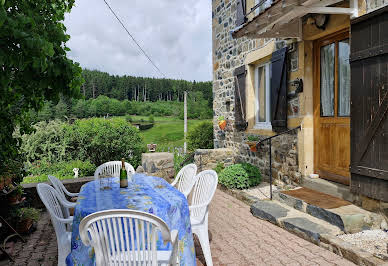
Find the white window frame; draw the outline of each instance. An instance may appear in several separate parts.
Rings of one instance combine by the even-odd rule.
[[[270,114],[271,108],[271,101],[270,103],[271,95],[270,97],[271,90],[270,85],[271,77],[271,73],[270,62],[268,62],[263,64],[255,66],[255,96],[256,94],[255,101],[255,109],[256,113],[255,118],[255,124],[254,129],[261,129],[272,130],[271,117],[271,112]],[[262,68],[260,67],[265,67],[266,83],[266,121],[264,122],[259,122],[259,107],[260,109],[259,102],[259,68]]]

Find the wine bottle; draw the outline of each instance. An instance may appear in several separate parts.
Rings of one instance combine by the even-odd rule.
[[[125,188],[128,187],[127,170],[126,172],[124,159],[123,157],[122,162],[122,166],[120,170],[120,186],[121,188]]]

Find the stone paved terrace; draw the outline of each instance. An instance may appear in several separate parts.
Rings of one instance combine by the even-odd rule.
[[[210,213],[209,229],[212,235],[211,246],[214,265],[336,265],[354,265],[354,264],[328,251],[302,239],[270,223],[253,217],[249,210],[249,206],[223,192],[218,189],[212,203]],[[28,242],[23,245],[19,241],[14,245],[15,264],[0,262],[0,265],[57,265],[56,236],[46,211],[39,220],[37,231],[27,238]],[[205,265],[205,263],[198,241],[196,241],[197,266]]]

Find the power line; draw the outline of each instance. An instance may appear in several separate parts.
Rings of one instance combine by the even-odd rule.
[[[107,2],[106,0],[103,0],[107,6],[119,22],[127,33],[138,47],[151,63],[159,72],[165,79],[166,77],[166,75],[161,71],[147,54],[142,48],[136,40],[132,35],[127,29],[120,19],[116,14],[114,11]]]

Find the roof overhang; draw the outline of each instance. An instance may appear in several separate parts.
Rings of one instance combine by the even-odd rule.
[[[232,33],[232,37],[237,38],[245,37],[252,38],[297,38],[302,39],[302,17],[308,14],[340,14],[349,15],[353,18],[358,16],[358,0],[350,0],[349,8],[341,7],[330,7],[344,0],[282,0],[273,4],[262,13],[237,28]]]

